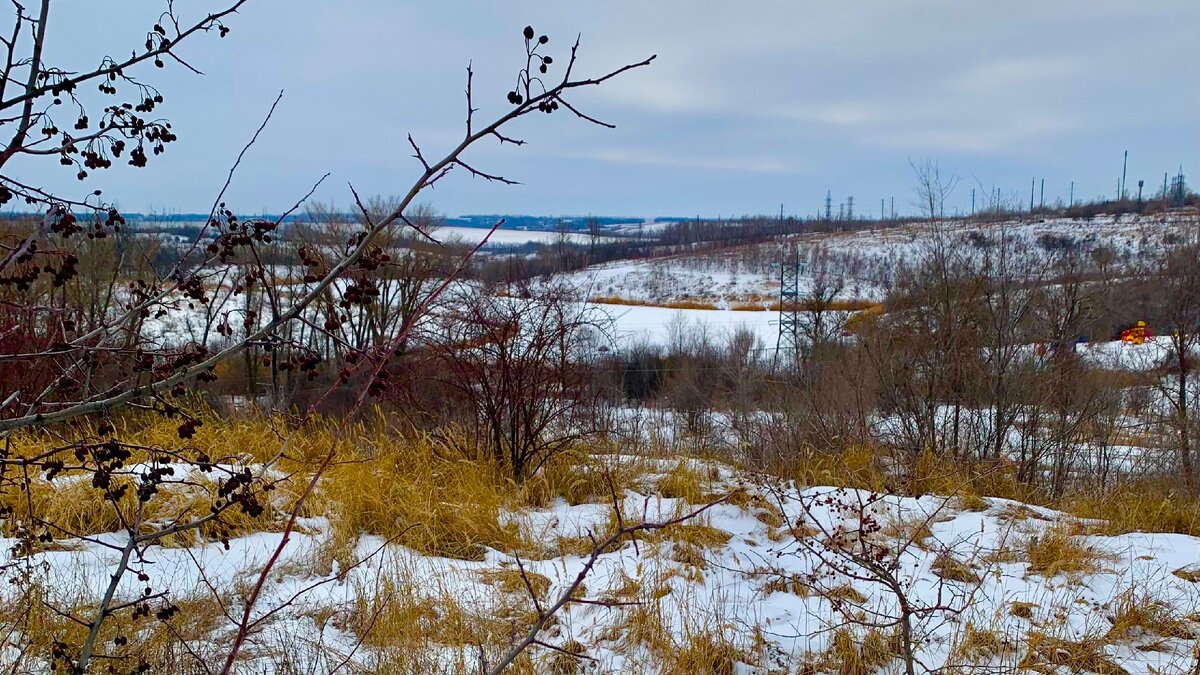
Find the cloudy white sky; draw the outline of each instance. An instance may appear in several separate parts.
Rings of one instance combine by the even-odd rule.
[[[562,114],[532,117],[513,130],[530,143],[520,148],[485,143],[471,152],[475,163],[523,182],[511,188],[456,174],[424,198],[447,214],[495,213],[717,216],[761,212],[813,213],[831,188],[836,203],[853,194],[859,209],[878,213],[881,198],[895,198],[898,210],[911,210],[911,159],[932,158],[964,178],[952,202],[965,207],[976,184],[1027,197],[1031,177],[1045,178],[1047,198],[1066,197],[1070,180],[1084,198],[1115,191],[1123,151],[1129,149],[1129,185],[1161,186],[1163,172],[1183,166],[1193,185],[1200,176],[1200,8],[1196,0],[1057,0],[986,2],[960,0],[814,1],[607,0],[602,2],[311,0],[249,0],[225,40],[203,35],[181,49],[203,76],[174,67],[143,72],[168,98],[162,112],[173,121],[181,140],[146,171],[119,166],[88,181],[129,211],[206,212],[230,165],[281,89],[285,94],[275,117],[242,166],[228,201],[240,212],[276,212],[290,206],[323,172],[333,173],[318,198],[348,207],[348,182],[365,194],[403,193],[418,173],[404,139],[410,131],[430,156],[456,143],[462,133],[465,66],[473,61],[481,116],[500,115],[523,54],[520,30],[528,23],[551,36],[551,54],[562,56],[581,32],[580,73],[595,74],[657,53],[654,64],[573,99],[585,110],[618,125],[607,131]],[[68,69],[88,68],[103,51],[122,54],[141,42],[163,6],[163,0],[60,0],[52,6],[50,61]],[[15,176],[81,192],[82,187],[56,165],[26,161],[6,168]],[[216,0],[176,0],[186,17],[220,6]]]

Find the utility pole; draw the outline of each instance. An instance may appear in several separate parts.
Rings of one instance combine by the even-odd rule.
[[[1039,201],[1039,209],[1043,211],[1045,207],[1044,196],[1044,178],[1042,178],[1041,181]]]
[[[832,220],[832,216],[831,207],[832,204],[831,191],[827,190],[827,195],[825,201],[825,220],[828,221]]]
[[[1074,188],[1074,181],[1072,180],[1070,184],[1070,188],[1069,207],[1073,209],[1074,202],[1073,198]]]
[[[1122,175],[1119,190],[1119,199],[1123,201],[1126,197],[1126,184],[1127,170],[1128,150],[1124,150],[1124,154]]]
[[[890,211],[891,219],[895,221],[896,213],[894,203],[894,196],[892,196],[890,200]],[[1164,180],[1164,185],[1166,184]]]
[[[881,213],[880,220],[882,221],[886,219],[885,204],[885,199],[881,197]]]
[[[971,193],[971,214],[974,215],[976,211],[975,197],[976,193],[975,188],[972,188]]]
[[[1030,205],[1029,210],[1031,214],[1034,209],[1034,199],[1036,183],[1036,177],[1031,178],[1031,188]]]

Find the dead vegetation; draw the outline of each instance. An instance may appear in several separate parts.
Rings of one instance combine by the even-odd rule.
[[[1083,544],[1078,536],[1072,534],[1067,527],[1060,525],[1046,528],[1028,537],[1024,543],[1024,552],[1027,562],[1027,574],[1050,578],[1061,574],[1077,578],[1082,575],[1097,573],[1101,568],[1102,563],[1111,560],[1111,556],[1092,547]]]
[[[976,584],[980,582],[980,576],[966,564],[957,560],[950,552],[942,552],[937,556],[932,564],[931,569],[935,575],[946,580],[970,584]]]
[[[1053,672],[1056,667],[1064,667],[1073,672],[1101,675],[1128,675],[1128,672],[1107,654],[1105,648],[1107,644],[1102,638],[1086,637],[1077,641],[1066,640],[1038,631],[1031,631],[1025,639],[1026,651],[1018,664],[1019,668],[1043,672]]]
[[[867,629],[859,633],[847,626],[834,630],[829,640],[828,647],[822,652],[809,658],[800,668],[800,672],[806,675],[815,675],[826,673],[841,675],[872,675],[888,664],[898,660],[904,655],[898,632],[886,633],[877,629]]]

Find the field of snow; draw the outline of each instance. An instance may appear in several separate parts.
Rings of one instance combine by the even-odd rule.
[[[561,236],[565,236],[569,242],[579,244],[589,244],[593,238],[585,233],[571,232],[564,235],[553,231],[502,229],[496,230],[488,240],[488,246],[518,246],[529,243],[552,243],[558,241]],[[470,244],[475,244],[481,241],[489,230],[482,228],[451,226],[437,228],[433,234],[438,240],[457,240]],[[611,237],[599,236],[595,238],[599,242],[611,241]]]
[[[935,232],[977,250],[979,238],[1005,236],[1035,250],[1049,246],[1081,244],[1109,246],[1116,252],[1117,265],[1134,262],[1163,249],[1168,243],[1200,225],[1196,215],[1178,213],[1164,217],[1102,216],[1089,220],[1058,219],[988,223],[953,221],[931,225],[927,223],[904,224],[884,229],[803,234],[779,242],[739,247],[723,251],[601,265],[570,275],[570,279],[590,296],[613,296],[654,305],[693,300],[713,302],[722,307],[741,302],[776,299],[779,291],[779,262],[784,244],[797,246],[802,259],[813,263],[800,277],[800,293],[810,292],[819,269],[844,285],[837,299],[875,301],[882,299],[902,263],[915,264]]]
[[[1044,673],[1065,672],[1078,650],[1087,650],[1087,672],[1143,674],[1189,672],[1200,607],[1200,538],[1165,534],[1095,535],[1091,525],[1057,512],[994,498],[972,504],[948,497],[897,498],[829,487],[806,487],[755,478],[716,464],[692,463],[715,495],[744,486],[743,497],[713,507],[689,524],[643,536],[598,556],[578,603],[568,603],[541,639],[554,647],[581,647],[588,674],[671,672],[701,645],[717,645],[722,651],[704,651],[713,673],[843,673],[837,645],[891,644],[902,604],[911,610],[912,638],[920,673],[982,667],[981,672],[1015,672],[1018,663]],[[270,669],[268,655],[285,648],[296,662],[379,664],[378,647],[360,646],[343,619],[367,595],[393,592],[396,604],[487,616],[529,603],[524,586],[497,582],[518,569],[516,556],[493,549],[479,562],[425,556],[370,536],[358,542],[356,554],[367,562],[349,569],[321,569],[316,563],[329,525],[322,517],[305,519],[265,586],[256,617],[267,617],[250,642],[251,666]],[[148,578],[142,583],[131,576],[118,591],[119,600],[137,598],[146,584],[180,599],[247,587],[280,540],[278,533],[260,533],[219,544],[147,549],[141,564]],[[50,588],[86,604],[102,590],[119,553],[99,543],[122,545],[124,535],[110,534],[32,555],[29,568]],[[611,504],[558,502],[504,515],[533,541],[556,542],[602,532],[611,518]],[[550,601],[562,594],[587,561],[577,553],[550,552],[520,560],[530,577],[547,579]],[[622,507],[625,521],[670,519],[699,506],[646,489],[625,492]],[[1062,537],[1085,553],[1085,565],[1048,568],[1029,557],[1041,540]],[[444,644],[432,633],[425,651],[399,654],[445,664],[473,655],[470,645]],[[1156,634],[1143,625],[1127,626],[1118,620],[1132,605],[1171,616],[1172,635]],[[217,625],[209,642],[191,645],[196,654],[221,654],[232,627]],[[642,459],[647,485],[667,475],[673,463]],[[867,672],[896,672],[902,661],[891,652]],[[547,672],[556,652],[538,649],[537,672]],[[10,561],[12,541],[0,539],[0,570]],[[240,615],[241,595],[227,597],[231,615]],[[859,548],[879,554],[869,564],[854,557]],[[883,626],[872,639],[863,623]]]
[[[597,266],[569,275],[569,279],[587,297],[612,296],[649,303],[662,303],[694,300],[709,301],[726,306],[730,303],[758,299],[768,302],[778,297],[779,278],[768,279],[758,274],[741,272],[721,266],[707,265],[704,260],[669,258],[649,261],[624,262]]]
[[[701,330],[720,344],[722,338],[742,328],[749,330],[757,336],[766,347],[774,348],[778,334],[778,313],[769,311],[748,311],[676,309],[660,307],[593,304],[612,319],[613,333],[619,347],[642,341],[663,345],[668,343],[673,332],[684,330]]]

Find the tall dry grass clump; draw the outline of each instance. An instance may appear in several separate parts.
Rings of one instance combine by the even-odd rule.
[[[344,458],[326,472],[318,486],[314,507],[329,516],[334,550],[349,553],[362,534],[377,535],[425,554],[468,560],[482,560],[488,548],[513,551],[522,544],[517,526],[500,522],[503,510],[517,503],[518,487],[506,477],[501,467],[481,457],[469,457],[454,449],[469,446],[460,442],[441,442],[426,434],[405,438],[390,436],[359,439],[367,449],[358,451],[356,456]]]
[[[1103,521],[1097,528],[1103,534],[1117,535],[1132,532],[1170,532],[1200,537],[1200,501],[1196,498],[1153,482],[1143,482],[1104,492],[1085,493],[1069,497],[1062,506],[1066,510],[1081,517]]]
[[[1029,538],[1025,543],[1024,548],[1028,563],[1028,573],[1042,576],[1048,578],[1063,574],[1070,576],[1093,574],[1099,571],[1102,562],[1109,558],[1103,553],[1086,545],[1064,525],[1057,525],[1045,529]]]
[[[173,593],[169,600],[150,600],[150,617],[138,620],[125,613],[115,614],[103,625],[98,637],[99,642],[119,646],[105,661],[104,672],[115,673],[155,672],[170,673],[203,672],[203,660],[219,658],[224,652],[218,632],[227,622],[220,602],[204,589]],[[79,645],[90,627],[77,618],[93,615],[97,599],[86,588],[51,588],[41,582],[34,582],[22,597],[0,605],[0,631],[5,637],[5,648],[1,662],[9,673],[70,672],[71,661],[76,655],[69,645]]]
[[[466,675],[479,672],[480,658],[493,661],[510,643],[511,637],[532,623],[534,617],[532,604],[516,594],[500,593],[496,598],[477,594],[457,580],[453,591],[438,579],[417,576],[413,571],[402,568],[371,584],[356,586],[350,607],[334,620],[336,627],[363,640],[364,654],[356,665],[356,672],[396,675],[415,675],[427,673]],[[532,655],[526,653],[510,668],[513,673],[534,673]]]

